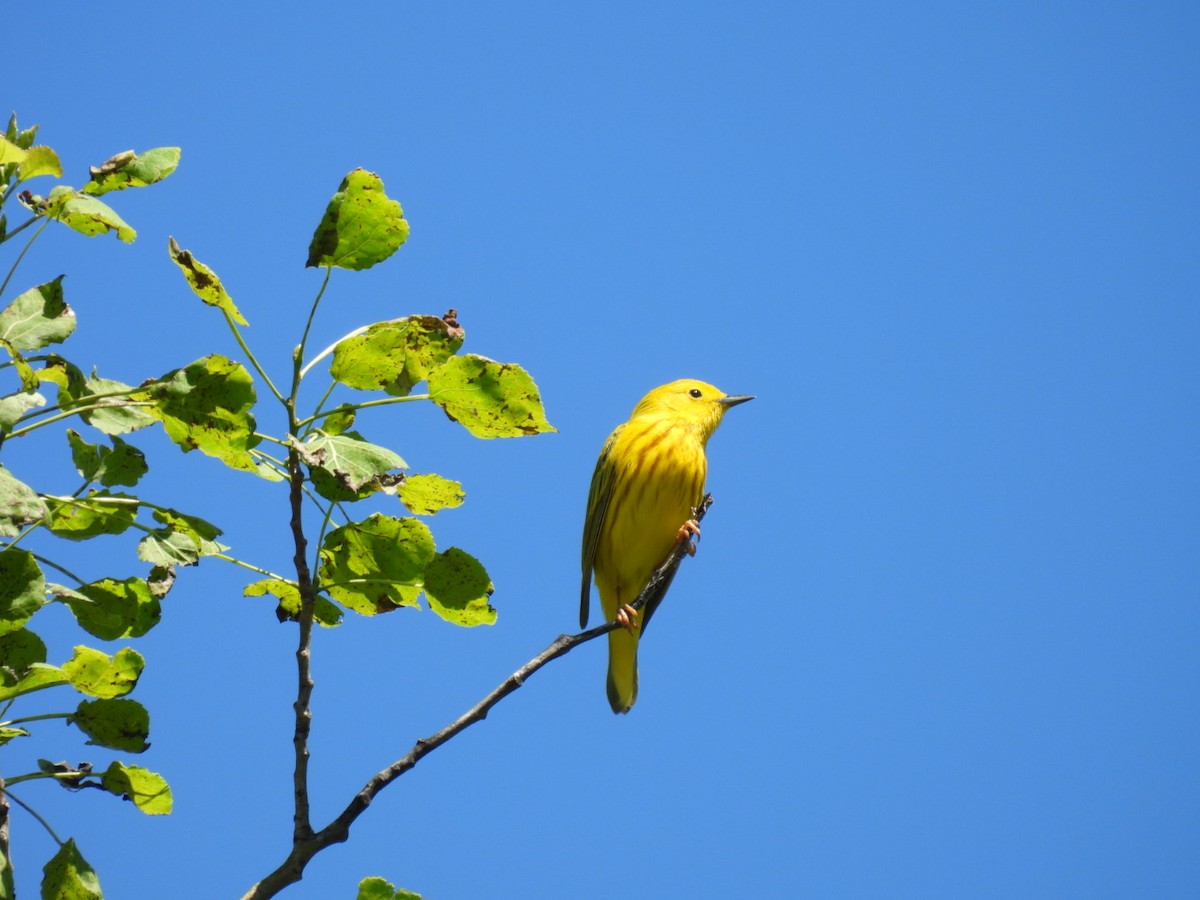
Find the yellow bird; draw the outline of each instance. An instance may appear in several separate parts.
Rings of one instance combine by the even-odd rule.
[[[590,582],[593,572],[606,620],[620,619],[627,627],[609,632],[608,700],[615,714],[629,712],[637,698],[637,644],[669,583],[645,605],[639,622],[636,612],[627,608],[639,595],[654,572],[688,534],[700,534],[693,513],[703,497],[707,470],[705,446],[730,407],[754,398],[750,396],[729,396],[706,382],[683,379],[653,389],[637,404],[629,420],[615,429],[604,444],[591,482],[582,542],[582,580],[580,626],[586,628],[590,603]]]

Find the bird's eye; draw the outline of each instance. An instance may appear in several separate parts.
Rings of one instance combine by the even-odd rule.
[[[688,392],[691,397],[699,399],[703,395],[700,389],[693,388]]]

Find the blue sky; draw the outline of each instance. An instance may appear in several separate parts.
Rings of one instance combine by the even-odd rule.
[[[374,873],[429,897],[1195,896],[1200,889],[1200,426],[1200,253],[1200,14],[1192,4],[922,3],[359,4],[345,11],[211,3],[193,9],[131,1],[116,14],[52,20],[31,5],[8,11],[8,103],[63,157],[69,183],[118,150],[181,145],[182,166],[166,184],[113,197],[137,243],[48,233],[21,268],[22,286],[62,273],[81,324],[67,355],[131,383],[216,351],[239,356],[220,319],[193,299],[165,251],[169,234],[217,271],[251,323],[247,340],[281,372],[321,276],[302,267],[311,233],[339,179],[358,165],[379,173],[412,222],[412,238],[391,261],[366,273],[337,273],[316,325],[318,348],[368,321],[459,308],[470,351],[524,365],[537,379],[557,434],[517,441],[477,442],[430,408],[391,408],[358,422],[364,434],[399,451],[413,468],[463,480],[468,502],[430,521],[441,546],[459,545],[483,559],[496,584],[497,625],[465,632],[408,609],[318,635],[313,760],[318,822],[336,813],[368,776],[459,714],[576,620],[579,538],[589,476],[602,440],[651,386],[689,375],[759,399],[731,412],[709,448],[712,507],[697,558],[686,562],[641,651],[641,696],[630,716],[613,717],[604,698],[602,644],[574,651],[383,793],[343,845],[320,855],[287,898],[353,897],[358,879]],[[136,695],[151,709],[153,748],[137,761],[171,780],[176,813],[149,820],[107,797],[27,789],[22,796],[83,847],[110,897],[236,897],[283,858],[288,837],[293,628],[276,624],[270,605],[242,598],[240,573],[213,561],[182,573],[158,628],[136,644],[149,663]],[[218,523],[237,554],[278,571],[290,558],[283,493],[140,434],[153,468],[143,493]],[[55,728],[1,750],[6,775],[35,753],[106,763],[110,756]],[[4,450],[15,473],[74,489],[66,444]],[[18,886],[31,896],[51,842],[27,815],[14,814]],[[96,576],[138,570],[128,545],[115,540],[83,567]],[[41,614],[53,658],[88,640],[51,609]],[[278,432],[281,414],[263,404],[261,424]]]

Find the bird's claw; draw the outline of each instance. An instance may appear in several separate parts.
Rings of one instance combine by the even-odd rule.
[[[634,632],[637,626],[637,611],[631,604],[626,604],[618,610],[615,618],[619,625],[631,633]]]
[[[693,536],[698,540],[700,536],[701,532],[698,522],[694,519],[690,519],[681,526],[678,532],[676,539],[678,543],[687,543],[687,552],[690,556],[694,556],[696,551],[695,543],[690,540]]]

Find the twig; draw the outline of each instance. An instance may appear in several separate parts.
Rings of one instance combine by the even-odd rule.
[[[242,900],[263,900],[274,896],[285,887],[301,880],[306,865],[323,848],[348,840],[350,827],[384,788],[413,767],[424,757],[472,725],[486,718],[492,708],[523,685],[529,677],[549,662],[568,653],[576,647],[622,626],[614,620],[573,635],[561,634],[545,649],[518,669],[462,716],[429,737],[418,739],[408,753],[372,776],[339,815],[325,827],[303,840],[297,833],[291,852],[281,865],[256,884],[243,896]],[[654,573],[631,606],[640,611],[648,600],[661,592],[661,585],[670,583],[683,559],[695,548],[691,540],[680,541],[671,555]],[[698,522],[703,518],[713,501],[709,493],[696,509],[694,518]]]

